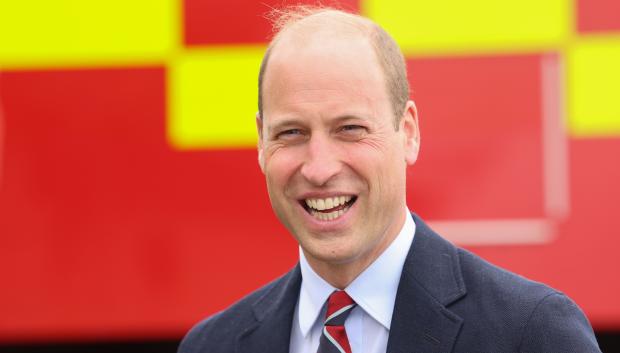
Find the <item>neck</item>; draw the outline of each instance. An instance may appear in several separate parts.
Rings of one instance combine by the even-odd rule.
[[[328,264],[324,262],[315,260],[310,257],[306,256],[309,264],[316,273],[327,282],[334,287],[338,289],[343,290],[361,273],[369,266],[371,262],[363,265],[359,264]]]
[[[335,262],[327,261],[314,257],[302,248],[305,257],[308,263],[317,274],[332,286],[338,289],[343,290],[352,282],[382,254],[397,237],[404,225],[406,214],[403,214],[402,218],[386,231],[384,236],[380,238],[374,246],[365,253],[361,254],[355,258],[342,262]]]

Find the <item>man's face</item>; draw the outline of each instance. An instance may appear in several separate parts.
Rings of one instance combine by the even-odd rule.
[[[338,265],[354,263],[366,268],[392,241],[402,226],[406,215],[405,194],[406,166],[415,162],[417,155],[417,125],[413,103],[409,102],[398,132],[394,126],[394,117],[387,92],[383,73],[370,44],[363,38],[326,38],[313,38],[298,46],[294,41],[281,40],[273,51],[263,85],[264,107],[263,119],[256,118],[261,137],[259,144],[259,160],[265,176],[272,206],[278,218],[297,239],[310,263]]]

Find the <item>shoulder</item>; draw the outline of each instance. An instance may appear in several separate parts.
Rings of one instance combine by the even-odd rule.
[[[457,248],[458,257],[464,282],[466,286],[468,295],[482,299],[486,302],[494,297],[500,300],[504,297],[505,301],[497,304],[524,306],[534,306],[545,297],[554,293],[559,293],[558,291],[542,283],[531,280],[490,263],[478,256],[462,248]]]
[[[474,319],[480,323],[486,325],[491,329],[504,330],[514,336],[516,331],[521,327],[525,325],[529,317],[540,303],[547,297],[551,295],[563,295],[558,291],[542,283],[534,281],[499,267],[464,249],[456,247],[457,259],[466,293],[464,297],[452,304],[452,309],[461,315],[465,320]]]
[[[520,345],[520,352],[531,352],[552,351],[561,348],[565,352],[600,352],[598,345],[590,324],[583,312],[569,297],[560,292],[555,291],[543,297],[531,312],[523,330]]]
[[[271,292],[276,291],[295,275],[295,269],[249,294],[238,301],[228,308],[201,321],[191,328],[181,342],[178,351],[180,353],[219,352],[229,352],[233,351],[238,337],[242,335],[248,330],[253,327],[257,320],[255,309],[256,305],[269,299]]]
[[[519,352],[544,352],[553,351],[578,352],[599,352],[595,337],[589,322],[578,306],[565,294],[540,282],[533,281],[489,263],[481,258],[464,249],[456,248],[467,292],[462,301],[454,304],[455,309],[468,317],[476,319],[476,325],[481,325],[501,335],[505,335],[502,339],[511,341],[519,348]]]

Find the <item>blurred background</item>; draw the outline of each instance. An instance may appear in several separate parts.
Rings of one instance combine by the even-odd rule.
[[[173,352],[185,332],[197,321],[225,307],[296,264],[297,246],[272,213],[255,151],[256,78],[262,54],[272,33],[264,15],[270,8],[299,3],[270,0],[0,0],[0,352]],[[591,321],[604,351],[620,351],[620,236],[620,3],[616,0],[443,0],[344,0],[334,4],[372,18],[393,34],[406,55],[413,98],[418,105],[422,135],[421,158],[409,171],[408,202],[411,209],[429,221],[438,232],[492,262],[565,292],[581,306]]]

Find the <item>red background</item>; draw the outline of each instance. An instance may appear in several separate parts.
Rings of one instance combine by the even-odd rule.
[[[296,244],[273,216],[254,149],[177,151],[166,144],[166,67],[149,67],[18,70],[0,72],[4,133],[0,138],[1,161],[0,194],[0,341],[178,337],[199,319],[221,309],[296,264]],[[541,59],[546,53],[521,55],[409,58],[410,80],[421,117],[422,147],[420,162],[411,169],[408,199],[411,209],[429,220],[523,218],[544,217],[543,202],[541,120]],[[582,307],[597,329],[620,329],[618,233],[620,222],[617,203],[620,198],[620,138],[565,138],[569,148],[570,215],[558,223],[559,235],[553,242],[540,245],[477,246],[469,248],[490,261],[531,278],[545,282],[567,293]],[[189,47],[218,43],[263,43],[270,32],[255,3],[235,0],[235,20],[210,2],[185,0],[185,44]],[[578,30],[586,32],[620,28],[620,21],[604,10],[610,1],[601,0],[593,2],[578,1]],[[357,1],[344,5],[357,10]]]

